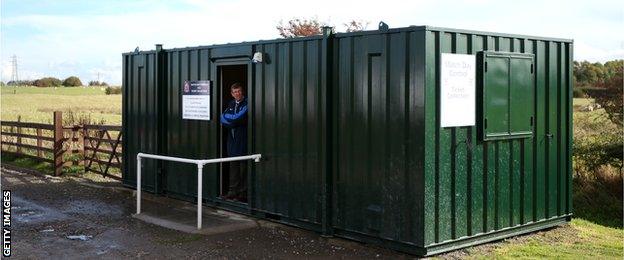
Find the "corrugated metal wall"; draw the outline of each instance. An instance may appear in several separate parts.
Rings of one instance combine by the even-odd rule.
[[[263,162],[253,166],[250,175],[250,209],[293,221],[317,227],[321,220],[321,175],[327,173],[326,95],[325,90],[321,87],[322,37],[308,37],[304,39],[269,41],[232,46],[227,45],[210,47],[165,50],[161,53],[160,94],[156,87],[154,73],[156,52],[124,55],[124,95],[125,159],[127,168],[124,173],[126,184],[134,185],[137,152],[153,153],[188,158],[219,158],[219,139],[220,88],[217,75],[219,66],[252,54],[252,47],[265,54],[265,62],[253,65],[247,60],[250,71],[248,93],[251,109],[249,130],[251,134],[249,153],[263,153]],[[157,161],[146,159],[144,163],[144,184],[152,191],[157,175],[161,182],[159,193],[188,200],[196,198],[196,165],[162,161],[163,170],[156,169]],[[212,115],[210,121],[186,120],[181,119],[181,92],[184,80],[211,80],[213,88],[211,92]],[[218,195],[219,185],[218,179],[219,165],[213,164],[204,166],[204,196],[209,203]],[[139,57],[145,57],[147,66],[139,67],[134,63]]]
[[[361,32],[292,39],[124,54],[124,116],[124,183],[134,185],[137,152],[157,153],[188,158],[218,158],[220,95],[217,73],[218,67],[235,58],[248,65],[250,110],[250,153],[262,153],[263,161],[250,167],[250,202],[247,212],[325,232],[366,241],[377,241],[420,254],[444,251],[469,243],[482,242],[513,227],[568,217],[572,210],[571,193],[571,84],[572,43],[568,41],[422,27],[411,27],[384,31]],[[477,135],[477,126],[439,128],[439,59],[441,53],[475,54],[482,50],[530,53],[535,55],[535,126],[532,138],[482,142]],[[144,185],[153,191],[157,176],[164,190],[157,191],[189,200],[196,196],[196,168],[191,165],[165,163],[161,172],[152,160],[144,162]],[[181,120],[181,88],[184,80],[207,80],[213,81],[211,121]],[[204,167],[204,188],[206,201],[213,204],[218,191],[218,165]],[[263,52],[265,61],[257,64],[248,63],[248,59],[254,51]],[[161,65],[155,64],[157,54]]]
[[[424,84],[424,31],[404,30],[390,33],[368,33],[337,35],[334,41],[334,75],[333,86],[334,92],[335,142],[334,147],[335,163],[333,175],[334,188],[332,222],[338,233],[364,234],[391,240],[414,243],[422,242],[423,218],[422,204],[424,178],[422,155],[424,151]]]
[[[156,68],[155,63],[155,52],[143,52],[139,54],[123,54],[123,76],[122,80],[123,88],[122,102],[123,110],[122,120],[123,132],[123,168],[124,166],[123,182],[128,185],[136,185],[136,156],[138,152],[154,153],[158,153],[159,135],[158,116],[159,106],[158,97],[154,77]],[[154,191],[156,178],[156,163],[151,160],[146,160],[143,164],[142,172],[143,184],[146,190]]]
[[[265,62],[253,65],[254,70],[252,110],[253,132],[252,144],[254,153],[262,153],[263,161],[256,166],[253,176],[253,209],[314,224],[321,224],[321,176],[326,173],[326,132],[325,128],[326,114],[325,94],[321,84],[321,52],[322,40],[318,37],[287,41],[262,43],[255,46],[255,50],[264,53]]]
[[[186,48],[186,49],[165,50],[163,72],[164,77],[162,86],[164,95],[164,108],[163,149],[164,153],[170,156],[197,159],[218,158],[218,137],[220,102],[218,87],[216,83],[216,73],[212,72],[210,61],[210,48]],[[183,120],[181,111],[182,107],[182,93],[183,85],[185,80],[212,80],[211,99],[211,121],[193,120]],[[164,162],[163,185],[164,192],[172,196],[181,196],[187,199],[196,197],[197,191],[197,165],[173,162]],[[210,200],[216,196],[218,191],[217,172],[218,166],[214,164],[204,166],[204,195],[206,199]]]
[[[426,56],[425,125],[425,245],[433,245],[469,236],[486,233],[520,225],[568,215],[572,212],[571,183],[571,80],[572,43],[568,42],[559,42],[542,39],[528,39],[464,32],[432,30],[426,33],[427,52]],[[439,63],[440,53],[474,54],[482,50],[530,53],[535,54],[536,74],[535,111],[536,121],[533,138],[481,142],[477,135],[476,127],[439,128]]]

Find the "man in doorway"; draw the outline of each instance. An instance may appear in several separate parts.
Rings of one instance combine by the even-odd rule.
[[[231,95],[234,99],[229,101],[226,109],[221,115],[220,122],[227,130],[227,155],[230,157],[247,155],[247,114],[248,110],[247,101],[244,94],[244,89],[241,83],[235,83],[230,87]],[[229,163],[230,167],[229,176],[229,187],[227,195],[223,198],[231,200],[246,201],[247,190],[246,173],[246,161],[233,161]]]

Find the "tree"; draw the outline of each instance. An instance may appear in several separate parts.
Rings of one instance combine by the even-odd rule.
[[[608,61],[604,64],[603,69],[605,78],[605,82],[610,80],[613,76],[614,77],[618,76],[618,73],[622,74],[622,68],[624,61],[624,60],[619,59],[621,60],[616,60]]]
[[[9,81],[5,84],[8,86],[31,86],[35,85],[34,82],[35,81],[27,80],[20,80],[18,81]]]
[[[597,63],[601,65],[599,66],[595,63],[593,64],[587,61],[579,62],[575,62],[573,69],[574,71],[574,76],[578,84],[583,87],[592,86],[596,84],[602,77],[602,64]]]
[[[78,77],[74,76],[71,76],[67,78],[63,81],[63,86],[70,87],[82,86],[82,83]]]
[[[613,61],[616,63],[610,65],[613,69],[613,75],[609,78],[601,85],[605,90],[596,93],[595,98],[597,103],[601,104],[604,108],[610,120],[619,126],[623,125],[623,115],[624,106],[623,97],[624,64],[624,60],[617,61]]]
[[[33,85],[37,86],[38,87],[51,87],[60,86],[62,85],[62,81],[57,78],[51,77],[45,77],[34,81]]]
[[[303,19],[297,19],[299,18],[288,21],[288,25],[284,25],[280,20],[280,24],[276,27],[282,37],[287,38],[292,38],[306,36],[318,35],[322,34],[322,27],[327,26],[327,24],[319,21],[317,18]]]
[[[345,32],[351,32],[362,31],[366,29],[369,23],[370,22],[359,21],[353,20],[351,21],[343,24],[346,28]]]

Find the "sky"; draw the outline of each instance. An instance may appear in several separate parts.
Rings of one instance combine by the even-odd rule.
[[[5,82],[12,78],[11,56],[17,56],[19,79],[30,79],[51,76],[63,79],[74,74],[85,82],[99,79],[115,85],[121,85],[121,53],[132,51],[138,46],[142,50],[151,50],[159,42],[165,48],[172,48],[280,38],[275,26],[294,18],[315,18],[335,26],[337,32],[344,31],[344,23],[354,20],[369,22],[367,30],[375,30],[379,21],[384,21],[392,28],[420,25],[574,39],[574,59],[598,62],[624,58],[624,0],[565,1],[529,0],[519,1],[487,0],[412,0],[354,1],[320,0],[309,1],[279,0],[246,1],[242,0],[218,1],[183,0],[156,1],[138,0],[82,0],[0,0],[0,50],[1,80]]]

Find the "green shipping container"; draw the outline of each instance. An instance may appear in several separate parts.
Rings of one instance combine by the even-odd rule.
[[[205,204],[345,238],[378,244],[422,256],[430,255],[542,229],[570,221],[572,214],[572,40],[559,39],[420,26],[392,29],[381,23],[379,30],[348,33],[332,33],[328,28],[319,36],[162,50],[158,44],[156,50],[123,54],[124,185],[136,186],[136,153],[141,152],[197,159],[224,157],[224,132],[218,120],[233,82],[240,82],[246,86],[249,105],[248,154],[263,154],[261,163],[248,163],[248,201],[232,202],[221,198],[228,181],[226,165],[207,165],[203,170]],[[195,166],[146,160],[143,164],[143,186],[147,191],[187,200],[194,200],[197,187]],[[184,81],[211,81],[210,120],[182,119],[182,94]],[[263,56],[261,62],[252,61],[254,54]]]

